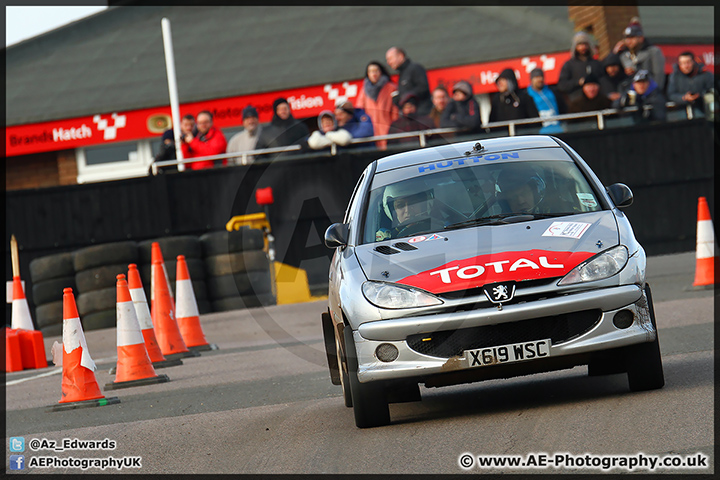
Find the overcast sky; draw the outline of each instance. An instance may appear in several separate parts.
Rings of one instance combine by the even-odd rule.
[[[5,11],[6,15],[6,46],[9,46],[87,16],[94,14],[107,8],[106,6],[37,6],[33,7],[19,6],[7,6]],[[94,3],[99,4],[99,1]]]

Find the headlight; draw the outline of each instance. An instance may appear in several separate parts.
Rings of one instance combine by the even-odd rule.
[[[591,259],[579,265],[568,273],[558,283],[559,286],[599,280],[604,279],[616,274],[624,268],[627,263],[628,257],[628,249],[624,246],[620,245],[610,249],[597,255]]]
[[[439,305],[444,302],[433,295],[421,290],[410,287],[386,283],[367,281],[362,286],[362,290],[363,294],[368,301],[377,307],[389,309],[398,309]]]

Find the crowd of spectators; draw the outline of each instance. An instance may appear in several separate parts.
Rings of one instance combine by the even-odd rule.
[[[288,101],[284,98],[274,100],[272,121],[264,126],[260,124],[257,109],[248,104],[242,112],[243,130],[227,142],[222,132],[213,125],[211,112],[198,112],[197,120],[190,114],[182,118],[181,128],[183,157],[189,158],[296,145],[304,151],[324,150],[332,147],[355,148],[362,144],[352,143],[352,139],[441,128],[452,128],[459,132],[470,133],[479,132],[482,127],[480,105],[474,96],[472,84],[464,80],[457,81],[448,92],[448,86],[438,85],[431,93],[425,67],[410,59],[402,48],[394,46],[387,50],[385,58],[388,67],[398,75],[396,84],[385,65],[378,61],[371,61],[366,66],[362,83],[354,103],[346,98],[339,98],[334,110],[324,110],[317,118],[318,130],[311,133],[305,123],[294,118]],[[553,86],[546,85],[544,71],[537,67],[530,72],[530,83],[526,89],[520,89],[514,69],[506,68],[494,79],[497,91],[490,96],[489,122],[498,122],[536,118],[544,119],[539,133],[552,134],[564,131],[563,123],[552,117],[567,113],[576,113],[634,106],[639,108],[630,114],[635,122],[665,121],[667,100],[680,105],[692,105],[695,112],[701,114],[705,107],[704,95],[715,90],[713,74],[689,51],[680,54],[671,74],[666,79],[664,55],[660,49],[645,38],[639,19],[634,17],[624,32],[624,36],[604,59],[598,59],[590,34],[580,31],[572,36],[570,57],[561,67],[557,84]],[[175,148],[172,129],[164,133],[156,161],[175,158]],[[191,169],[209,168],[215,165],[240,164],[242,157],[189,163]],[[389,145],[417,141],[416,137],[397,137],[366,144],[384,151]],[[253,163],[253,156],[246,156],[244,162]]]

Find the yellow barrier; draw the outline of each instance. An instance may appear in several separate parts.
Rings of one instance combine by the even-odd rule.
[[[306,270],[298,268],[275,261],[271,270],[273,289],[278,305],[282,305],[320,300],[327,297],[313,297],[310,293]],[[226,230],[230,232],[237,230],[244,226],[262,230],[264,234],[264,251],[268,254],[270,225],[265,213],[261,213],[233,216],[226,225]]]

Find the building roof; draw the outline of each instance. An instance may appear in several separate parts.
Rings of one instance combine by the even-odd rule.
[[[202,7],[166,6],[119,6],[6,48],[6,125],[14,125],[168,105],[169,99],[161,25],[163,16],[171,21],[180,103],[184,103],[362,78],[366,64],[371,60],[384,61],[385,51],[392,45],[404,47],[409,57],[429,69],[569,50],[573,29],[566,6],[518,7],[481,6],[405,7],[214,6]],[[640,7],[640,16],[647,37],[656,41],[709,43],[713,38],[713,7]]]

